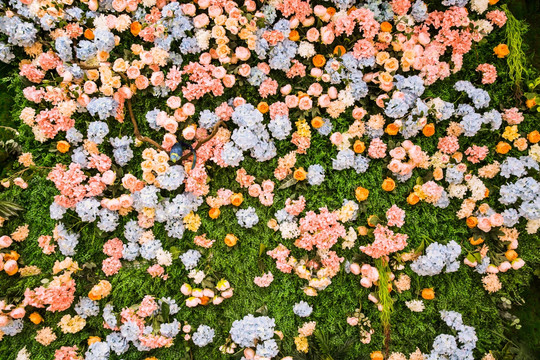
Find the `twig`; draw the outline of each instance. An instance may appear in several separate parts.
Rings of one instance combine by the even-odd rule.
[[[132,106],[131,99],[126,99],[128,110],[132,124],[133,124],[135,136],[139,141],[146,142],[151,144],[162,151],[166,151],[164,148],[155,141],[146,136],[142,136],[139,131],[137,123],[134,115]]]
[[[205,143],[211,140],[218,132],[221,125],[225,125],[225,121],[221,120],[214,127],[212,132],[209,136],[202,140],[197,143],[197,145],[193,148],[193,152],[194,152],[198,149]],[[192,155],[189,153],[184,155],[180,158],[180,162],[187,159]]]

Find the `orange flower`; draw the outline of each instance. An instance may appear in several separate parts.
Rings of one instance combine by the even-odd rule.
[[[367,199],[369,195],[369,190],[363,187],[360,186],[356,188],[355,193],[356,199],[359,201],[363,201]]]
[[[334,55],[341,56],[345,54],[346,52],[346,51],[345,47],[341,45],[337,45],[334,49],[333,53]]]
[[[321,68],[325,65],[326,61],[325,57],[323,55],[319,54],[318,54],[314,56],[312,60],[314,66],[320,68]]]
[[[312,118],[311,124],[313,128],[317,129],[323,126],[324,124],[324,123],[323,119],[319,116]]]
[[[518,258],[518,255],[516,251],[511,249],[505,252],[505,256],[510,262],[513,261]]]
[[[477,226],[478,222],[478,219],[476,217],[472,216],[471,216],[466,219],[466,223],[469,228],[473,228]]]
[[[496,152],[500,154],[504,154],[508,153],[511,149],[511,145],[505,142],[501,141],[496,145]]]
[[[502,58],[506,57],[509,53],[510,52],[507,45],[505,44],[498,44],[494,49],[495,56],[496,54],[498,58]]]
[[[140,32],[142,30],[142,26],[138,21],[134,21],[136,22],[131,23],[130,28],[131,33],[135,36],[137,36]]]
[[[225,244],[229,247],[232,247],[236,245],[238,240],[238,238],[233,234],[227,234],[224,240]]]
[[[443,170],[439,167],[438,167],[434,169],[433,174],[434,179],[437,181],[441,180],[444,176]]]
[[[386,128],[385,132],[390,135],[393,136],[393,135],[397,135],[399,130],[399,125],[395,123],[390,123]]]
[[[535,130],[535,131],[530,132],[527,137],[528,141],[534,144],[540,142],[540,135],[539,131]]]
[[[360,153],[364,152],[366,147],[365,146],[364,142],[360,141],[361,140],[356,140],[353,146],[353,149],[355,153]]]
[[[220,215],[220,209],[218,208],[211,208],[209,211],[209,217],[212,219],[217,219]]]
[[[300,38],[299,34],[297,30],[292,30],[289,35],[289,40],[294,41],[298,41]]]
[[[359,226],[357,229],[359,235],[364,236],[366,236],[368,234],[368,230],[367,227],[363,226]]]
[[[297,181],[302,181],[306,179],[307,172],[305,171],[303,167],[299,167],[301,168],[296,169],[293,174],[294,179],[299,180]]]
[[[474,246],[482,244],[484,241],[484,239],[480,237],[477,239],[474,238],[474,236],[470,238],[469,241],[472,244],[470,245],[474,245]]]
[[[328,7],[327,10],[327,15],[328,13],[331,17],[332,16],[336,13],[336,9],[332,7]]]
[[[244,199],[243,200],[243,195],[240,193],[236,193],[231,196],[231,201],[232,205],[236,206],[240,206],[242,203]]]
[[[42,322],[43,320],[42,316],[38,313],[36,312],[32,312],[34,313],[30,314],[29,318],[31,322],[37,325],[38,324]]]
[[[381,351],[375,351],[370,354],[370,359],[373,360],[383,360],[384,358],[384,357]]]
[[[90,336],[87,341],[88,341],[88,345],[90,346],[92,344],[97,342],[101,342],[101,338],[97,336]]]
[[[204,306],[208,304],[210,299],[210,298],[206,296],[202,296],[200,299],[200,304]]]
[[[461,162],[463,157],[463,153],[461,152],[457,152],[452,155],[452,158],[458,162]]]
[[[433,136],[435,132],[435,128],[434,124],[430,123],[425,125],[422,131],[424,135],[424,136],[429,137]]]
[[[269,111],[269,107],[267,103],[265,102],[260,102],[257,107],[258,110],[263,114],[267,113]]]
[[[395,189],[395,184],[394,180],[390,178],[385,178],[382,184],[382,189],[386,191],[391,191]]]
[[[94,38],[94,34],[92,30],[90,29],[86,29],[84,32],[84,37],[89,40],[93,40]]]
[[[529,109],[532,108],[537,105],[535,99],[536,98],[534,98],[526,100],[526,105]]]
[[[412,194],[411,192],[407,198],[407,203],[411,205],[414,205],[418,203],[420,199],[419,198],[414,192]]]
[[[386,21],[381,23],[381,31],[386,32],[390,32],[392,30],[392,26],[388,21],[387,23]]]
[[[494,4],[498,3],[499,0],[489,0],[489,4],[492,5],[496,5]]]
[[[423,299],[428,300],[433,300],[435,297],[435,293],[433,289],[431,288],[424,288],[422,291],[421,295]]]
[[[63,140],[62,140],[57,143],[57,149],[60,153],[64,153],[68,152],[70,148],[70,145],[67,141]]]
[[[5,261],[12,260],[17,261],[20,257],[20,256],[16,251],[12,250],[8,253],[5,253],[3,259]]]

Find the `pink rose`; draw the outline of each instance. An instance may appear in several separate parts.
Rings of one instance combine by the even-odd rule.
[[[222,79],[226,74],[227,73],[225,69],[221,66],[217,67],[215,67],[212,72],[212,76],[213,76],[218,79]]]
[[[250,0],[246,0],[244,3],[244,4],[246,7],[247,11],[252,12],[256,10],[256,6],[257,6],[255,1]]]
[[[153,72],[150,79],[153,86],[159,86],[163,83],[164,79],[164,73],[161,71],[155,71],[157,72]]]
[[[182,294],[186,296],[190,296],[192,292],[192,287],[188,284],[183,284],[180,290]]]
[[[491,273],[495,274],[499,272],[499,271],[498,267],[492,264],[490,264],[487,269],[486,271],[489,273]]]
[[[248,360],[250,360],[254,358],[255,356],[255,351],[251,348],[245,348],[244,351],[244,357]]]
[[[201,303],[201,302],[200,298],[195,297],[191,297],[187,299],[186,300],[186,306],[191,308],[194,307],[195,307]]]
[[[269,180],[266,180],[262,182],[262,187],[264,192],[269,193],[270,193],[274,190],[274,186],[275,186],[273,181]]]
[[[328,26],[326,26],[321,28],[321,40],[324,44],[328,45],[332,43],[334,41],[335,37],[333,30]]]
[[[205,52],[201,54],[199,58],[199,62],[203,65],[207,65],[211,63],[212,58],[210,54],[211,53]]]
[[[504,261],[504,262],[500,264],[498,268],[500,272],[505,272],[509,270],[512,266],[510,262],[508,261]]]
[[[213,298],[215,294],[214,293],[211,289],[210,289],[207,288],[203,290],[203,296],[205,296],[209,298]]]
[[[172,147],[177,142],[177,138],[176,135],[169,133],[168,133],[164,135],[164,138],[162,143],[162,147],[168,151],[170,151]]]
[[[341,133],[339,132],[335,132],[331,135],[330,139],[332,143],[333,144],[337,146],[338,145],[343,141],[343,137]]]
[[[146,89],[149,85],[149,81],[147,77],[142,75],[140,75],[135,79],[135,83],[136,87],[140,90]]]
[[[180,107],[181,105],[181,101],[180,97],[176,96],[172,96],[167,99],[167,106],[168,106],[172,109],[176,109]]]
[[[355,120],[361,120],[367,113],[367,111],[361,107],[355,107],[353,110],[352,115]]]
[[[248,77],[249,76],[251,72],[251,68],[250,65],[246,64],[243,64],[238,67],[238,72],[241,76],[246,77]]]
[[[115,172],[111,170],[107,170],[102,174],[102,178],[101,179],[104,184],[109,185],[113,184],[116,178],[116,176]]]
[[[10,318],[8,316],[4,315],[0,315],[0,327],[4,327],[5,326],[10,322]]]
[[[360,265],[357,263],[352,263],[350,266],[350,271],[355,275],[359,275],[361,270],[360,269]]]
[[[519,269],[525,265],[525,261],[523,259],[519,258],[515,260],[514,260],[511,265],[514,270],[518,270]]]
[[[232,74],[226,74],[222,81],[225,87],[230,88],[232,88],[235,84],[236,80],[234,75]]]
[[[194,115],[195,111],[195,105],[189,102],[187,103],[185,103],[182,107],[183,112],[186,116],[190,116]]]
[[[281,86],[280,92],[282,95],[286,95],[290,94],[290,93],[292,90],[292,86],[289,84],[286,85],[282,87]]]
[[[331,86],[328,90],[328,94],[330,97],[330,98],[334,100],[335,99],[338,97],[338,93],[337,89],[333,86]]]
[[[285,98],[285,104],[286,104],[288,108],[294,108],[298,106],[299,102],[299,100],[297,96],[295,95],[287,95]]]
[[[234,289],[231,288],[227,289],[228,290],[222,292],[221,295],[222,297],[226,299],[232,297],[233,295],[233,290]]]
[[[97,86],[95,82],[91,81],[86,81],[83,88],[84,88],[84,92],[87,94],[91,94],[97,91]]]
[[[392,159],[388,165],[387,167],[391,172],[395,173],[399,173],[401,169],[401,165],[402,165],[400,161],[396,159]]]
[[[200,9],[205,9],[209,7],[210,5],[210,0],[199,0],[197,4]]]
[[[251,55],[251,54],[250,50],[245,47],[240,47],[242,46],[235,48],[235,53],[238,59],[245,61],[249,59]]]
[[[136,79],[140,74],[140,69],[134,66],[130,66],[127,70],[126,73],[128,78],[131,79]]]
[[[319,78],[323,75],[323,70],[315,67],[311,69],[310,74],[312,77]]]
[[[491,225],[495,227],[498,227],[503,225],[504,221],[504,219],[502,215],[498,213],[495,213],[490,216]]]
[[[312,26],[315,22],[315,18],[312,16],[311,16],[302,21],[302,25],[305,27],[307,27]],[[292,19],[294,20],[292,22],[294,23],[296,19]]]
[[[322,95],[318,98],[318,106],[324,108],[328,107],[330,105],[331,101],[330,97],[326,94]]]
[[[133,94],[130,88],[126,86],[122,86],[118,91],[119,94],[125,99],[131,99],[131,98]]]
[[[465,258],[464,261],[464,263],[470,267],[475,267],[479,264],[478,263],[477,261],[471,262],[469,259]]]
[[[182,136],[187,140],[191,140],[195,137],[196,131],[194,127],[192,126],[187,126],[182,132]]]
[[[193,23],[196,28],[200,28],[204,27],[209,24],[209,19],[207,15],[203,13],[198,15],[193,18]]]
[[[327,73],[326,73],[321,76],[321,80],[324,82],[330,82],[331,78],[329,74]]]
[[[235,97],[233,101],[233,105],[234,107],[238,107],[238,106],[246,104],[246,100],[244,98],[240,97]]]
[[[356,326],[358,324],[359,320],[357,317],[348,317],[347,319],[347,323],[351,326]]]
[[[321,5],[316,5],[313,10],[314,10],[314,14],[319,17],[326,15],[327,11],[325,7]]]
[[[5,248],[9,247],[12,243],[12,239],[8,236],[6,235],[4,235],[0,237],[0,248]]]
[[[491,229],[491,223],[490,218],[486,217],[484,217],[479,219],[477,227],[481,230],[485,232],[489,232]]]
[[[18,266],[16,261],[12,259],[9,260],[4,263],[4,271],[7,271],[5,272],[10,273],[15,272]]]
[[[224,298],[222,297],[217,296],[213,298],[212,302],[214,305],[218,305],[223,302]]]
[[[311,99],[307,96],[303,96],[299,101],[299,105],[298,103],[300,109],[305,111],[311,109],[313,104]]]
[[[195,14],[196,10],[196,8],[194,4],[190,3],[186,4],[182,4],[181,7],[183,13],[188,16],[192,16]]]
[[[254,184],[249,186],[248,191],[249,195],[253,197],[257,197],[261,194],[262,190],[260,185],[258,184]]]
[[[318,40],[319,36],[320,35],[318,30],[316,30],[318,29],[314,27],[310,29],[309,29],[306,34],[307,40],[310,42],[315,42]]]
[[[178,123],[173,119],[175,118],[168,118],[164,125],[165,131],[166,129],[169,133],[173,133],[173,134],[177,131],[178,127]]]
[[[312,84],[311,84],[307,91],[308,95],[314,96],[318,96],[317,97],[321,94],[323,90],[322,86],[318,83],[314,83]]]
[[[372,286],[372,282],[369,278],[363,277],[360,281],[360,283],[363,287],[368,288],[370,288]]]

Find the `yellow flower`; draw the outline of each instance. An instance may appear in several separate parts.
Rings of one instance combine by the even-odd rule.
[[[311,137],[311,133],[310,128],[305,119],[301,119],[296,122],[298,136],[305,137],[309,138]]]
[[[306,337],[302,336],[299,336],[294,338],[295,343],[297,350],[297,351],[307,353],[309,349],[308,341]]]
[[[191,212],[183,219],[186,229],[187,229],[194,232],[197,231],[201,224],[201,220],[199,215],[192,212]]]
[[[502,136],[505,139],[512,141],[520,137],[519,132],[518,134],[518,129],[517,125],[512,125],[514,126],[507,126]]]

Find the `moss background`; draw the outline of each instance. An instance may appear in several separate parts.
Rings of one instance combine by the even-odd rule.
[[[211,196],[221,187],[243,192],[246,199],[242,207],[254,206],[261,221],[253,229],[244,229],[237,225],[234,209],[225,206],[218,220],[208,219],[206,203],[199,210],[203,223],[197,234],[206,233],[209,238],[218,240],[211,249],[201,251],[208,261],[207,272],[217,277],[226,277],[235,289],[235,295],[218,306],[187,308],[183,305],[176,317],[193,325],[206,324],[216,329],[216,337],[210,346],[192,349],[194,360],[229,358],[220,354],[218,347],[224,343],[233,321],[264,307],[285,335],[281,348],[283,356],[297,354],[292,338],[304,320],[292,314],[292,305],[301,300],[308,301],[315,308],[308,321],[317,321],[317,327],[327,338],[331,349],[337,349],[349,339],[354,339],[345,359],[368,359],[370,352],[382,349],[383,339],[380,329],[379,313],[373,304],[367,300],[368,290],[360,286],[358,277],[340,272],[329,287],[314,298],[307,298],[302,291],[305,281],[277,270],[272,259],[265,255],[258,257],[261,246],[272,249],[282,241],[299,257],[305,253],[266,228],[266,223],[290,196],[305,196],[308,210],[326,206],[330,209],[338,208],[344,199],[354,199],[354,188],[362,186],[371,191],[365,210],[352,226],[366,225],[367,215],[382,214],[394,203],[406,210],[406,223],[402,230],[409,235],[409,250],[418,247],[425,236],[439,242],[457,241],[465,249],[473,250],[467,239],[470,233],[464,222],[456,219],[455,212],[460,208],[454,203],[446,209],[435,210],[430,204],[407,205],[406,198],[417,177],[426,175],[426,170],[416,170],[412,178],[391,193],[383,192],[380,185],[387,172],[384,162],[372,161],[368,172],[360,175],[351,170],[331,171],[331,160],[337,153],[326,138],[314,133],[308,155],[298,156],[297,167],[320,163],[326,170],[326,179],[321,186],[312,187],[301,184],[277,191],[273,207],[263,207],[235,182],[235,169],[210,168]],[[491,296],[481,286],[481,276],[462,264],[458,272],[430,277],[418,277],[407,267],[405,272],[413,278],[411,290],[401,294],[391,293],[395,302],[392,317],[391,350],[410,354],[417,348],[429,353],[433,339],[439,334],[451,331],[441,321],[438,311],[444,309],[462,312],[465,324],[475,326],[479,340],[475,354],[478,358],[490,350],[500,351],[498,359],[537,358],[540,348],[538,297],[538,268],[540,257],[538,237],[527,235],[523,226],[518,226],[521,233],[518,253],[528,264],[519,271],[510,271],[500,276],[504,289]],[[23,191],[16,187],[0,190],[0,200],[13,200],[26,209],[19,217],[7,222],[0,234],[9,234],[20,224],[29,223],[30,235],[26,241],[11,247],[20,253],[25,265],[38,265],[44,274],[27,278],[0,276],[0,294],[10,302],[22,299],[25,288],[39,286],[41,279],[48,276],[55,260],[63,259],[62,254],[43,255],[37,243],[38,236],[52,233],[55,222],[49,218],[49,206],[56,191],[52,182],[46,180],[47,172],[36,171],[25,177],[30,187]],[[425,96],[438,96],[448,101],[456,101],[458,94],[451,88],[455,81],[465,79],[479,85],[480,75],[473,70],[480,63],[489,62],[497,67],[499,77],[495,85],[481,86],[491,94],[491,107],[506,108],[516,106],[506,60],[493,57],[493,47],[504,41],[504,28],[495,30],[483,43],[475,44],[464,60],[464,68],[458,74],[427,88]],[[153,279],[146,273],[147,263],[124,262],[119,274],[109,278],[113,286],[113,293],[99,305],[112,302],[117,310],[139,303],[145,295],[172,296],[182,305],[185,298],[178,290],[188,275],[178,259],[167,269],[169,280]],[[3,77],[0,90],[0,122],[19,129],[18,140],[24,151],[32,151],[36,164],[53,167],[57,162],[70,163],[70,155],[56,153],[52,142],[41,144],[33,140],[29,127],[19,124],[18,113],[27,104],[21,92],[23,86],[13,67],[1,64],[0,71]],[[25,345],[35,360],[52,359],[55,348],[77,344],[85,352],[87,336],[96,335],[104,338],[109,332],[102,328],[102,317],[89,318],[86,326],[80,333],[64,335],[57,330],[58,339],[47,348],[34,341],[35,331],[43,326],[25,321],[24,332],[12,338],[7,336],[0,342],[0,360],[14,359],[18,351]],[[74,259],[80,263],[93,262],[98,267],[75,274],[77,289],[76,296],[85,295],[98,280],[106,277],[101,271],[102,243],[116,236],[121,237],[124,224],[130,217],[121,220],[118,232],[103,234],[93,225],[81,224],[67,213],[64,222],[82,235]],[[533,27],[526,35],[528,62],[539,65],[540,36],[539,1],[510,1],[509,6],[518,18],[526,19]],[[139,353],[132,347],[129,352],[117,358],[136,360],[155,355],[159,360],[187,358],[186,344],[178,338],[171,348]],[[361,345],[357,328],[348,326],[345,320],[360,305],[376,331],[370,344]],[[247,156],[242,165],[259,182],[272,177],[278,159],[259,164]],[[195,247],[192,241],[194,234],[188,231],[182,240],[169,239],[160,223],[153,228],[157,239],[162,239],[165,250],[175,247],[182,251]],[[134,103],[142,133],[151,134],[143,118],[146,111],[163,105],[163,99],[139,98]],[[436,300],[425,301],[426,311],[414,314],[405,307],[404,301],[420,298],[419,292],[426,287],[434,287]],[[459,139],[462,150],[473,144],[495,146],[498,134],[482,130],[480,137]],[[510,327],[500,307],[500,297],[510,298],[515,306],[509,311],[521,319],[522,330]],[[439,136],[444,132],[443,126],[438,126],[434,137],[413,139],[429,153],[433,153]],[[526,111],[526,121],[519,126],[522,133],[540,128],[540,116]],[[276,278],[269,288],[258,288],[252,278],[270,270]],[[58,315],[39,310],[48,325],[54,328],[63,315],[76,313],[71,309]],[[136,148],[134,158],[125,169],[117,169],[141,176],[138,161],[143,148]],[[17,163],[8,160],[0,163],[0,178],[20,168]],[[241,241],[234,249],[227,248],[222,240],[229,231],[235,233]],[[131,133],[131,124],[111,127],[111,136]],[[345,115],[334,123],[335,129],[342,132],[350,122]],[[281,142],[277,144],[279,156],[293,149],[293,144]],[[256,90],[242,88],[242,95],[250,101],[258,98]],[[337,252],[348,259],[361,253],[356,248]],[[498,178],[487,186],[493,194],[503,182]],[[530,65],[525,80],[537,78],[538,74]],[[87,114],[77,118],[77,128],[91,119]],[[203,103],[221,103],[222,98],[203,98]],[[227,92],[223,99],[236,95],[237,87]],[[488,202],[498,208],[495,195]],[[356,244],[364,244],[367,240],[360,237]],[[490,154],[489,161],[498,159],[496,154]]]

